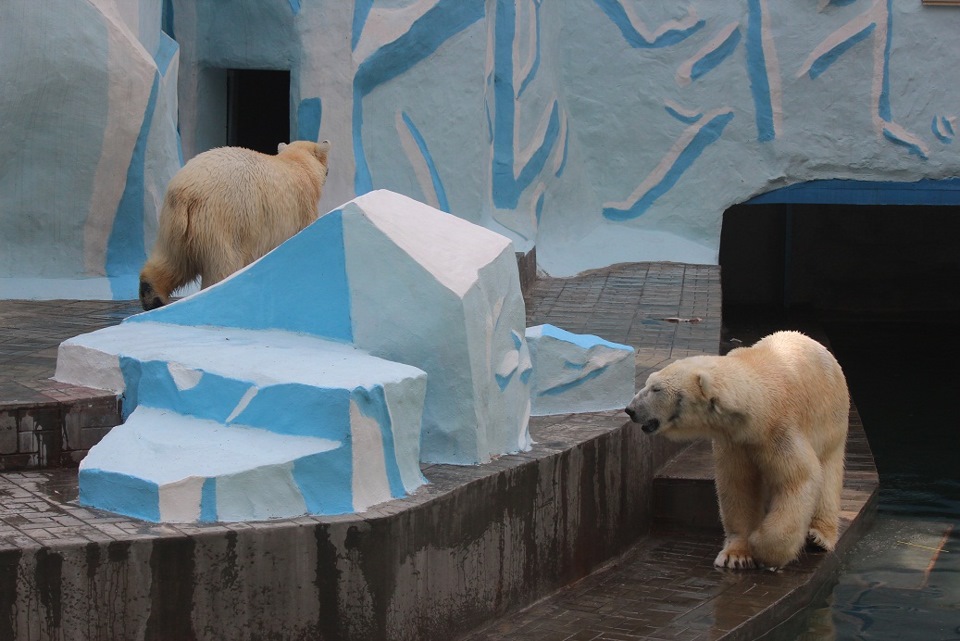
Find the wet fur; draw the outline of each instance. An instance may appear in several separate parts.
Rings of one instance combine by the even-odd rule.
[[[212,285],[259,258],[316,220],[318,203],[326,180],[329,144],[299,141],[280,146],[278,155],[272,156],[237,147],[223,147],[205,152],[190,160],[169,182],[160,215],[157,241],[141,272],[139,297],[143,308],[149,310],[166,304],[172,292],[200,277],[202,289]]]
[[[794,560],[808,539],[827,551],[833,549],[837,540],[850,400],[843,372],[833,356],[819,343],[797,332],[776,332],[751,347],[737,348],[725,356],[697,356],[680,360],[651,375],[625,411],[649,433],[660,433],[674,440],[712,439],[716,470],[716,487],[726,543],[714,563],[720,567],[748,568],[760,565],[778,569]]]

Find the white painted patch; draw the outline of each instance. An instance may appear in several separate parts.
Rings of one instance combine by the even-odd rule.
[[[199,520],[204,479],[197,477],[188,477],[181,480],[159,487],[159,499],[160,521],[178,523],[195,522]]]
[[[203,376],[203,371],[197,369],[189,368],[175,362],[169,362],[167,366],[170,375],[179,391],[183,391],[191,389],[198,385]]]
[[[352,462],[352,479],[353,506],[355,511],[363,512],[370,506],[390,500],[392,496],[390,490],[383,447],[383,440],[379,425],[375,419],[363,415],[355,402],[351,399],[350,407]]]
[[[243,412],[252,400],[257,394],[259,390],[256,386],[250,386],[226,420],[227,424],[231,423],[241,412]]]

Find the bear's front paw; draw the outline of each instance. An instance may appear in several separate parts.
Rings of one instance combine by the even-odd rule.
[[[750,553],[749,549],[741,545],[728,545],[719,553],[714,562],[715,567],[723,567],[735,569],[751,569],[758,566]]]

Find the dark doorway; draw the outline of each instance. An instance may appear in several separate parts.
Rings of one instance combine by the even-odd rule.
[[[736,205],[725,212],[721,236],[720,259],[725,307],[730,305],[913,316],[928,314],[957,314],[960,310],[960,253],[956,250],[960,229],[960,209],[956,206],[883,206],[807,204]]]
[[[232,69],[227,72],[227,113],[226,136],[228,145],[244,147],[268,154],[276,154],[278,143],[290,141],[290,72],[286,70],[262,70]]]

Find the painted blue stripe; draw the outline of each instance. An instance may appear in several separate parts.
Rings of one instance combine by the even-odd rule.
[[[909,153],[916,156],[922,160],[926,160],[929,159],[919,146],[904,139],[892,132],[885,126],[882,131],[884,138],[899,146],[903,147],[909,151]]]
[[[435,163],[423,137],[420,132],[406,112],[402,112],[402,118],[417,146],[427,166],[438,201],[439,209],[449,213],[450,209],[446,194]]]
[[[539,228],[541,220],[544,206],[545,198],[545,193],[541,193],[537,201],[535,211],[536,222]]]
[[[945,125],[945,128],[949,128],[949,122],[938,116],[933,116],[931,124],[931,130],[934,136],[944,144],[952,144],[952,135],[947,135],[941,131],[941,125]]]
[[[380,429],[388,483],[390,487],[391,495],[396,498],[405,496],[406,492],[401,477],[398,463],[391,419],[389,413],[384,391],[382,385],[376,385],[369,389],[358,387],[353,390],[352,397],[363,415],[376,421]]]
[[[576,388],[589,381],[599,376],[609,368],[601,368],[590,372],[584,376],[575,380],[546,389],[539,392],[538,396],[557,396]]]
[[[112,296],[116,299],[135,299],[138,295],[138,273],[146,259],[144,219],[145,169],[146,147],[159,92],[160,74],[155,73],[140,130],[128,168],[124,190],[115,215],[106,250],[105,271],[110,283]]]
[[[960,205],[960,178],[940,179],[942,180],[924,179],[915,182],[865,181],[834,179],[810,181],[777,189],[760,195],[748,200],[745,204],[769,204],[774,203],[819,204],[884,205]]]
[[[892,43],[893,22],[892,11],[892,0],[886,0],[887,21],[886,40],[884,49],[883,60],[882,81],[881,90],[878,103],[878,111],[881,119],[888,122],[892,122],[892,109],[890,99],[890,59]]]
[[[370,11],[373,5],[373,0],[355,0],[354,5],[354,11],[352,23],[351,50],[355,50],[360,39],[367,19]]]
[[[613,21],[629,45],[634,48],[659,48],[674,45],[684,40],[700,29],[706,24],[705,20],[700,20],[690,27],[683,29],[674,29],[666,31],[652,41],[645,38],[634,28],[621,3],[616,0],[594,0],[600,9]]]
[[[360,64],[354,76],[353,91],[353,143],[355,163],[355,193],[361,196],[374,188],[362,141],[363,112],[362,101],[375,88],[401,75],[432,54],[448,39],[480,20],[484,14],[484,0],[439,0],[436,4],[411,25],[410,29],[396,40],[381,47]],[[354,23],[354,48],[370,8],[367,0],[355,4]]]
[[[748,0],[748,20],[746,49],[747,67],[755,110],[755,118],[759,142],[768,142],[774,140],[776,135],[773,118],[773,109],[766,63],[762,39],[762,7],[759,0]]]
[[[354,512],[352,496],[352,478],[353,472],[351,451],[348,445],[335,450],[302,457],[294,462],[292,476],[302,495],[308,512],[312,514],[321,514],[330,515]]]
[[[216,478],[206,478],[203,484],[201,494],[200,513],[199,522],[214,522],[218,520],[218,516],[216,498]]]
[[[298,15],[301,9],[301,4],[300,0],[288,0],[289,4],[294,15]]]
[[[568,126],[565,131],[563,146],[562,157],[561,162],[555,174],[556,177],[560,177],[564,172],[567,163],[569,147],[570,128]]]
[[[950,122],[946,117],[941,117],[941,121],[944,128],[949,136],[953,137],[955,134],[954,128]]]
[[[154,55],[154,59],[157,65],[160,74],[165,77],[169,68],[170,63],[179,49],[179,44],[165,33],[161,31],[157,50]]]
[[[656,200],[672,188],[684,173],[703,152],[709,145],[717,141],[725,128],[734,117],[732,111],[715,116],[699,130],[661,180],[631,206],[626,209],[621,209],[609,207],[603,209],[603,216],[609,220],[622,221],[633,219],[645,213]]]
[[[738,27],[721,43],[714,49],[706,53],[698,60],[693,65],[691,69],[691,78],[695,80],[700,78],[715,68],[725,60],[731,56],[740,42],[742,37]]]
[[[305,140],[317,142],[319,139],[319,134],[322,118],[322,103],[320,97],[312,97],[301,100],[297,110],[297,140]]]
[[[534,62],[530,70],[522,82],[517,96],[518,100],[522,96],[530,82],[534,79],[539,68],[541,60],[541,26],[540,11],[543,0],[535,0],[535,13],[536,41]]]
[[[665,109],[667,113],[679,121],[688,124],[693,124],[699,121],[703,116],[702,112],[690,116],[682,114],[671,107],[665,105]]]
[[[159,489],[155,483],[136,477],[100,469],[85,469],[79,471],[78,478],[80,504],[114,512],[153,522],[160,522]]]
[[[816,79],[821,75],[841,57],[845,53],[854,46],[867,38],[876,30],[876,23],[871,23],[862,30],[839,43],[816,59],[808,71],[808,76],[812,79]]]
[[[232,424],[255,427],[279,434],[324,438],[341,442],[349,439],[349,409],[350,391],[342,388],[322,388],[295,383],[268,386],[260,389],[240,414],[233,419]]]

